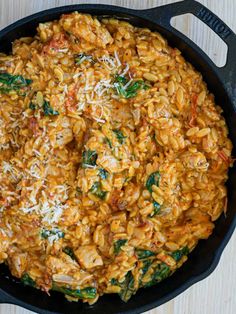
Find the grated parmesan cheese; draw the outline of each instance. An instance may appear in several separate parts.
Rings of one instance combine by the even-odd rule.
[[[0,144],[0,150],[5,150],[9,149],[10,146],[9,143],[3,143],[5,144]],[[0,136],[1,136],[1,135],[0,134]]]
[[[80,73],[77,73],[73,75],[73,79],[77,79],[78,77],[82,76],[82,72],[78,72]]]
[[[107,80],[103,79],[99,81],[95,86],[94,90],[96,94],[100,97],[111,88],[113,88],[113,84],[111,84],[111,80],[109,79]]]
[[[117,67],[115,63],[116,59],[110,56],[104,55],[100,58],[97,59],[104,64],[109,70],[112,70],[116,68]]]
[[[115,50],[114,54],[117,64],[118,68],[119,67],[121,66],[121,62],[118,56],[117,50],[116,52]]]
[[[129,68],[130,68],[128,63],[127,63],[125,68],[121,74],[118,74],[123,77],[124,76],[126,75],[129,70]]]
[[[26,203],[25,206],[21,206],[20,209],[24,214],[34,213],[38,215],[42,218],[42,222],[44,222],[50,225],[51,225],[58,222],[63,212],[68,206],[67,204],[63,204],[58,200],[52,200],[47,198],[46,193],[42,190],[43,199],[40,200],[37,205],[31,206],[30,207],[29,203]]]

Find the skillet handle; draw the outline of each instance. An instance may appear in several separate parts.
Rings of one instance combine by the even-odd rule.
[[[206,61],[209,63],[221,80],[236,110],[236,64],[235,60],[236,44],[236,35],[222,20],[202,4],[194,0],[184,0],[186,1],[177,2],[151,9],[143,10],[143,17],[147,18],[150,20],[157,20],[160,25],[168,31],[182,39],[185,43],[201,53]],[[191,40],[183,34],[170,25],[170,21],[174,16],[183,15],[181,14],[191,13],[201,20],[207,25],[226,43],[228,47],[227,60],[225,66],[221,67],[217,67],[207,55]]]

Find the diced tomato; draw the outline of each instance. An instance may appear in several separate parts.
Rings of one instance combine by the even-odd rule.
[[[37,136],[39,133],[39,127],[37,119],[35,117],[31,117],[29,120],[29,129],[32,130],[34,136]]]
[[[47,53],[46,54],[53,52],[51,51],[56,51],[56,53],[59,49],[63,49],[68,48],[69,43],[68,42],[66,35],[64,33],[60,33],[55,35],[54,35],[50,41],[46,43],[43,49],[43,53]]]
[[[67,99],[65,103],[65,107],[70,111],[74,109],[73,108],[76,104],[76,87],[73,88],[73,89],[68,92]]]
[[[229,157],[225,154],[223,150],[219,151],[218,150],[218,154],[221,159],[226,162],[229,162]]]
[[[191,118],[189,122],[190,127],[194,127],[195,126],[195,122],[197,115],[197,98],[198,98],[197,94],[193,94],[192,98],[191,111]]]
[[[76,93],[78,88],[78,84],[79,83],[75,84],[73,88],[68,92],[67,96],[67,100],[65,102],[65,106],[68,111],[74,111],[77,103],[76,97]]]
[[[225,162],[229,164],[234,163],[236,159],[234,158],[228,157],[223,150],[219,151],[218,152],[218,156]]]

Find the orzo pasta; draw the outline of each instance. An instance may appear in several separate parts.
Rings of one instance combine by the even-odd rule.
[[[14,40],[12,55],[0,54],[0,262],[7,264],[13,276],[21,278],[22,282],[48,292],[54,290],[64,293],[68,299],[92,303],[105,293],[118,293],[125,302],[141,287],[149,287],[169,276],[186,261],[188,253],[195,247],[199,239],[207,239],[213,230],[215,221],[226,208],[227,195],[225,184],[228,169],[232,164],[231,153],[232,145],[227,136],[228,132],[220,107],[215,105],[214,96],[210,94],[201,76],[181,55],[179,50],[171,48],[160,34],[113,19],[98,20],[88,15],[73,13],[62,16],[58,21],[39,24],[36,37]]]

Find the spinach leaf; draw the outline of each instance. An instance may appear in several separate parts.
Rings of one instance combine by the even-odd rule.
[[[28,273],[24,273],[22,277],[21,278],[21,282],[25,285],[32,286],[30,287],[35,287],[36,285],[35,281],[30,277]]]
[[[120,251],[122,246],[126,244],[127,240],[128,239],[121,239],[117,240],[114,244],[114,254],[117,255],[118,255]]]
[[[121,284],[121,291],[119,293],[120,298],[125,302],[127,302],[136,291],[134,288],[134,279],[131,271],[129,271],[126,276],[125,279]]]
[[[26,87],[32,83],[32,80],[28,79],[26,79],[22,76],[20,75],[14,75],[7,73],[0,73],[0,84],[1,82],[2,86],[0,86],[0,93],[6,94],[13,90],[19,90],[22,88]]]
[[[155,171],[157,172],[153,172],[148,178],[146,182],[146,188],[150,191],[148,192],[152,193],[152,186],[154,185],[158,186],[159,185],[160,173],[159,171]]]
[[[112,149],[112,144],[109,138],[107,137],[105,137],[104,142],[108,144],[109,148]]]
[[[142,267],[141,271],[142,269],[142,274],[141,281],[142,279],[149,269],[153,261],[151,260],[153,259],[145,259],[147,260],[143,260],[142,264],[143,263]]]
[[[65,247],[62,251],[66,254],[70,256],[73,260],[76,260],[76,257],[72,248],[68,247]]]
[[[12,89],[8,87],[2,86],[0,86],[0,93],[3,94],[8,94],[11,90],[12,92]]]
[[[91,55],[88,55],[84,53],[79,53],[81,54],[76,55],[75,59],[75,63],[78,65],[79,65],[85,61],[89,61],[90,62],[95,63],[95,62],[92,57]]]
[[[82,194],[82,190],[78,187],[76,187],[76,192],[75,196],[78,197]]]
[[[47,116],[55,115],[59,115],[59,112],[55,110],[51,107],[49,102],[45,100],[44,99],[43,107],[44,115]]]
[[[118,141],[119,141],[120,144],[123,144],[126,138],[126,136],[124,136],[122,132],[120,130],[116,129],[112,131],[114,132],[116,136]]]
[[[42,229],[41,233],[41,237],[45,239],[47,239],[51,236],[57,236],[57,238],[64,238],[65,235],[64,232],[63,232],[57,228],[49,230],[45,229]]]
[[[92,186],[90,190],[89,191],[97,197],[101,199],[102,200],[104,200],[107,194],[107,192],[106,191],[102,191],[102,187],[100,182],[95,182]]]
[[[84,151],[82,157],[82,167],[85,168],[89,167],[90,166],[94,166],[96,165],[96,161],[98,156],[96,152],[97,151],[91,150],[86,150],[88,151]]]
[[[115,78],[116,83],[117,82],[125,85],[128,81],[124,76],[117,75]]]
[[[171,273],[170,267],[167,264],[163,263],[159,263],[155,268],[151,279],[148,283],[144,283],[143,285],[144,287],[148,287],[152,286],[168,277]]]
[[[81,289],[78,289],[74,290],[70,288],[64,287],[59,286],[54,283],[53,282],[52,290],[60,292],[65,294],[66,295],[77,298],[86,299],[92,299],[96,297],[97,291],[95,287],[89,287]]]
[[[31,84],[32,82],[33,81],[29,79],[25,79],[23,76],[19,75],[14,75],[7,73],[0,73],[0,83],[1,83],[10,87],[12,88],[10,89],[19,89],[23,87],[25,87]]]
[[[146,89],[149,87],[143,82],[145,81],[140,80],[138,81],[136,81],[128,86],[126,90],[126,98],[131,98],[136,96],[137,95],[137,91],[141,89],[147,90]]]
[[[99,171],[99,175],[101,178],[102,179],[106,179],[107,178],[109,173],[107,172],[109,171],[104,170],[106,169],[100,168]]]
[[[153,212],[148,216],[151,218],[160,213],[160,207],[161,207],[159,203],[155,201],[153,202],[154,208]]]
[[[35,110],[36,109],[36,105],[31,102],[29,105],[29,107],[31,110]]]
[[[177,262],[181,260],[182,257],[188,255],[189,253],[189,248],[186,246],[182,248],[183,249],[177,250],[175,251],[170,254],[172,258],[174,258]]]
[[[125,302],[127,302],[136,291],[134,288],[134,279],[131,271],[129,271],[126,275],[124,281],[120,283],[116,279],[112,279],[111,282],[112,285],[115,285],[120,287],[121,289],[119,293],[118,293],[121,299]]]
[[[129,84],[127,78],[123,76],[117,75],[115,78],[114,87],[116,88],[117,94],[125,98],[131,98],[137,96],[137,91],[141,89],[145,89],[145,90],[150,87],[142,80],[140,80],[132,82]]]
[[[157,255],[155,253],[149,250],[141,249],[135,249],[135,252],[139,260],[145,259],[149,257]]]

